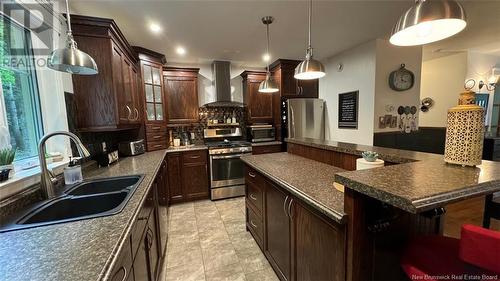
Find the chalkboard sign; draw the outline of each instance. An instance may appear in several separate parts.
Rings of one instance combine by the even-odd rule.
[[[339,94],[339,109],[338,124],[338,128],[352,128],[357,129],[358,125],[358,103],[359,91],[350,92]]]

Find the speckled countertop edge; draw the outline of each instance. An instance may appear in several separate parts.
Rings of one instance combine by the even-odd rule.
[[[178,148],[171,147],[167,148],[166,153],[182,152],[187,151],[205,150],[206,150],[209,148],[205,145],[193,145],[195,146],[190,146],[186,147]]]
[[[260,142],[252,143],[252,147],[261,146],[276,145],[280,145],[283,143],[280,141],[267,141],[265,142]]]
[[[301,191],[295,187],[262,169],[257,165],[251,161],[245,158],[247,157],[242,157],[242,161],[257,171],[270,179],[281,187],[285,189],[291,193],[298,198],[303,200],[317,210],[338,223],[342,224],[346,222],[346,213],[341,213],[331,209],[325,205],[312,198],[305,193]]]

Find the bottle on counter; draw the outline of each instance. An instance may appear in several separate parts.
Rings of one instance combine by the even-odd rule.
[[[65,183],[66,185],[70,185],[82,182],[83,180],[82,172],[81,167],[78,162],[78,159],[75,159],[70,157],[70,161],[68,167],[64,168],[64,171],[63,171]]]
[[[232,123],[234,124],[237,123],[236,116],[235,112],[233,111],[231,122]]]

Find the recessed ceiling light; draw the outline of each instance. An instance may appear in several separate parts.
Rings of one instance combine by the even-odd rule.
[[[263,61],[267,62],[271,59],[270,54],[267,54],[267,53],[262,56]]]
[[[149,27],[150,27],[150,30],[154,33],[158,33],[162,30],[161,26],[155,23],[151,23]]]
[[[182,47],[180,47],[180,46],[176,48],[176,53],[180,55],[182,55],[186,54],[186,50]]]

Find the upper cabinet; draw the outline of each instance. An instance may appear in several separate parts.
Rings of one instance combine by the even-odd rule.
[[[248,123],[273,123],[273,93],[261,93],[258,91],[260,83],[265,80],[266,76],[266,72],[248,71],[244,71],[241,75],[243,79],[243,95],[244,101],[248,108]]]
[[[99,70],[99,74],[90,76],[72,75],[75,104],[77,108],[77,125],[79,131],[99,131],[138,128],[143,120],[141,93],[138,84],[141,78],[138,70],[135,52],[130,46],[114,21],[109,19],[72,15],[72,24],[73,34],[79,48],[94,58]]]
[[[198,68],[180,68],[166,67],[163,72],[163,82],[165,95],[167,102],[167,107],[168,124],[187,124],[199,122],[198,111],[199,107],[198,100]]]
[[[278,84],[280,89],[280,96],[287,98],[318,98],[319,88],[318,83],[319,85],[318,79],[310,80],[298,80],[294,78],[294,72],[296,67],[301,61],[280,59],[271,64],[270,68],[273,77]]]

